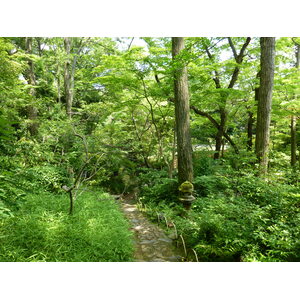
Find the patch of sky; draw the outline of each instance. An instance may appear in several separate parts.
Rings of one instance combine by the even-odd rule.
[[[147,44],[142,38],[138,37],[119,37],[117,38],[113,38],[117,43],[117,45],[118,49],[123,50],[123,51],[129,49],[129,45],[130,47],[134,46],[143,47],[146,51],[147,49]]]

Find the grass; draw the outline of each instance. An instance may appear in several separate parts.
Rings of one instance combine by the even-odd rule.
[[[129,224],[120,211],[119,207],[110,196],[101,192],[85,192],[76,200],[75,207],[75,213],[71,216],[68,215],[68,199],[67,195],[43,194],[27,196],[20,210],[11,217],[0,219],[0,261],[19,262],[47,261],[60,262],[112,262],[133,261],[133,252],[132,235],[129,229]]]

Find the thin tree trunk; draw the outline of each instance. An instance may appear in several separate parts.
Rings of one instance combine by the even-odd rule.
[[[220,153],[222,145],[223,135],[224,131],[225,133],[226,117],[226,113],[225,109],[221,108],[220,109],[220,119],[221,117],[220,124],[216,137],[216,144],[215,148],[214,159],[219,159],[220,157]]]
[[[148,160],[148,156],[147,153],[142,144],[142,134],[139,134],[137,125],[134,118],[133,111],[132,114],[132,118],[131,116],[132,123],[134,127],[136,136],[138,140],[140,143],[141,153],[143,157],[144,162],[146,167],[149,168],[151,167]]]
[[[275,38],[270,37],[260,38],[261,50],[261,69],[260,80],[259,97],[257,115],[257,119],[256,142],[255,146],[256,150],[256,153],[260,167],[260,175],[264,175],[267,173],[268,163],[269,148],[270,130],[271,108],[272,102],[272,95],[274,76],[275,45]]]
[[[168,172],[169,178],[173,179],[173,173],[175,166],[176,147],[176,129],[175,125],[177,124],[174,124],[173,138],[172,149],[172,157],[170,162],[167,162],[168,168]]]
[[[253,125],[254,123],[253,112],[248,111],[248,115],[247,130],[247,149],[248,151],[252,151],[253,143]]]
[[[57,68],[57,87],[58,103],[61,103],[61,87],[60,72],[60,66],[58,63]]]
[[[247,149],[248,151],[252,151],[253,145],[253,126],[255,122],[254,114],[250,111],[248,111],[248,115],[247,132],[247,138],[248,136],[247,143]],[[255,94],[254,98],[255,100],[256,105],[258,106],[259,98],[259,86],[260,85],[256,86],[254,90]],[[259,69],[255,79],[260,80],[260,75],[261,73]]]
[[[295,115],[292,115],[291,118],[291,166],[294,167],[295,167],[297,160],[297,154],[296,156],[297,148],[297,129],[296,131],[297,125],[297,119]],[[295,65],[298,70],[299,70],[300,58],[300,45],[298,44],[296,44],[296,63]]]
[[[295,167],[297,161],[296,156],[297,147],[296,132],[296,116],[292,115],[291,118],[291,166],[294,167]]]
[[[70,190],[69,193],[70,202],[69,213],[71,215],[73,214],[74,206],[74,202],[72,190]]]
[[[38,112],[37,108],[33,105],[29,105],[27,108],[27,112],[30,122],[28,126],[28,130],[29,130],[31,136],[36,136],[38,132],[38,128],[37,117]],[[34,87],[32,87],[36,85],[36,80],[34,72],[34,64],[32,60],[28,58],[28,68],[26,74],[26,78],[28,82],[28,84],[32,86],[29,90],[30,96],[31,94],[32,99],[35,99],[36,96],[36,92]],[[32,54],[32,44],[33,38],[31,37],[26,37],[25,40],[25,47],[26,53],[31,54]]]
[[[73,71],[72,69],[70,57],[71,49],[71,38],[65,36],[64,41],[64,45],[67,58],[65,62],[64,71],[64,86],[65,92],[66,108],[66,112],[69,117],[71,117],[72,110],[73,96],[73,90],[72,75]]]
[[[225,141],[223,138],[222,141],[221,154],[221,158],[224,158],[225,148]]]
[[[192,146],[191,142],[190,129],[190,116],[189,109],[190,111],[188,85],[187,68],[185,64],[181,61],[176,58],[181,52],[184,48],[184,37],[172,37],[172,53],[173,61],[175,61],[178,66],[175,71],[174,78],[175,110],[176,129],[177,137],[178,168],[178,179],[179,185],[185,181],[193,182]]]

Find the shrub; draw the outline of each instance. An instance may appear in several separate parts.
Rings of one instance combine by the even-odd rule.
[[[195,151],[193,155],[193,161],[194,175],[195,177],[200,176],[207,175],[211,175],[215,173],[218,162],[212,158],[212,156],[211,151]]]
[[[228,178],[224,176],[216,175],[205,175],[203,176],[199,176],[194,179],[194,186],[195,192],[198,197],[205,197],[211,194],[227,193],[230,189],[230,182]]]
[[[14,176],[14,172],[8,171],[2,171],[0,175],[0,201],[2,201],[4,207],[8,209],[17,209],[22,202],[23,199],[25,195],[24,189],[22,189],[19,178],[16,176]]]
[[[61,185],[68,180],[66,172],[64,169],[54,166],[48,165],[42,166],[34,167],[26,169],[19,169],[17,175],[22,183],[23,189],[31,192],[34,191],[42,191],[57,192],[61,191]]]
[[[161,202],[169,203],[170,204],[178,201],[178,184],[177,180],[168,178],[165,178],[159,181],[161,182],[156,184],[157,185],[149,186],[147,185],[143,186],[140,192],[140,200],[145,203],[151,202],[157,204]]]

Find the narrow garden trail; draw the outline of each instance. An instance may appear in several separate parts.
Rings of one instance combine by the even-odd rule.
[[[182,255],[180,254],[180,250],[175,245],[172,239],[168,237],[164,231],[155,224],[149,221],[145,215],[139,210],[132,195],[127,195],[120,199],[121,207],[123,210],[125,215],[131,223],[132,225],[131,229],[134,233],[135,241],[135,252],[134,257],[136,262],[178,262],[182,261]]]

